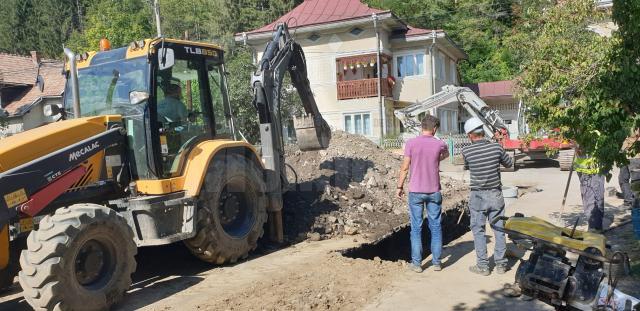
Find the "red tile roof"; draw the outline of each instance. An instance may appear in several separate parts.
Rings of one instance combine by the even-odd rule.
[[[369,7],[359,0],[305,0],[304,2],[272,23],[251,31],[247,34],[267,32],[271,32],[278,23],[285,22],[292,28],[328,23],[370,16],[374,13],[378,13],[389,12]]]
[[[36,78],[36,67],[31,57],[0,53],[0,84],[34,85]]]
[[[44,78],[44,88],[42,92],[34,85],[36,80],[37,73],[37,69],[30,57],[26,57],[6,54],[0,54],[0,64],[6,64],[10,61],[15,62],[9,67],[0,67],[0,72],[4,78],[0,81],[0,85],[4,82],[8,84],[19,84],[28,85],[21,87],[26,89],[22,95],[7,104],[3,109],[10,115],[20,114],[21,108],[32,104],[43,97],[54,96],[61,96],[64,90],[65,84],[65,79],[62,73],[63,63],[49,60],[42,61],[39,74]],[[22,69],[17,65],[23,65]]]
[[[514,95],[513,89],[514,89],[514,80],[504,80],[506,81],[484,82],[474,84],[470,84],[464,85],[475,92],[478,96],[482,98],[507,96],[512,98]]]
[[[405,35],[406,36],[412,36],[428,34],[432,32],[432,30],[417,28],[410,26],[408,26],[408,30]]]

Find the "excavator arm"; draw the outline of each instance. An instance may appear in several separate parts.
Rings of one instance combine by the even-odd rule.
[[[302,151],[318,150],[327,148],[331,137],[331,131],[326,121],[322,118],[312,93],[307,75],[306,60],[301,46],[293,40],[285,23],[280,23],[273,34],[272,39],[267,43],[264,53],[252,78],[252,85],[254,93],[253,105],[257,108],[260,124],[260,130],[262,158],[265,164],[267,192],[269,203],[270,218],[276,222],[273,226],[271,232],[275,232],[275,240],[282,240],[281,210],[282,206],[282,194],[287,185],[285,170],[283,132],[282,134],[282,115],[280,101],[282,93],[283,80],[286,72],[289,72],[293,85],[296,89],[302,102],[306,114],[299,117],[294,117],[294,125],[298,145]]]
[[[289,72],[293,85],[297,91],[302,102],[305,111],[305,115],[294,118],[294,126],[296,131],[297,141],[302,151],[326,149],[330,140],[331,135],[330,128],[320,113],[311,90],[307,74],[306,60],[301,46],[293,40],[288,30],[287,24],[281,22],[273,33],[272,39],[267,45],[252,79],[252,84],[254,92],[254,105],[258,111],[261,124],[274,123],[274,125],[281,125],[280,102],[282,85],[285,73]],[[262,144],[266,143],[263,138]]]
[[[476,117],[483,121],[486,135],[491,139],[497,133],[506,134],[506,126],[498,111],[490,107],[470,89],[466,87],[460,87],[449,85],[444,87],[441,91],[424,100],[401,109],[396,110],[394,114],[402,123],[409,133],[419,134],[421,127],[419,117],[420,114],[428,112],[433,108],[450,103],[459,103],[472,117]]]

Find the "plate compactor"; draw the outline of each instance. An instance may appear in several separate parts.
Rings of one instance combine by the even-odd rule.
[[[562,228],[536,217],[526,217],[518,213],[512,217],[498,217],[492,220],[491,225],[497,230],[505,232],[518,247],[530,251],[528,259],[522,259],[517,269],[515,283],[511,286],[505,286],[505,294],[511,296],[525,295],[540,300],[560,310],[640,310],[640,300],[616,290],[617,280],[629,272],[629,260],[625,253],[619,252],[611,252],[606,245],[606,237],[602,234],[576,230],[577,223],[571,228]],[[503,226],[495,226],[499,222],[503,222]]]

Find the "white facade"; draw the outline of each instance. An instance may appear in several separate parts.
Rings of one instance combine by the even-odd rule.
[[[380,40],[376,40],[376,29],[372,18],[338,22],[316,26],[301,27],[294,30],[296,41],[302,46],[305,53],[311,87],[320,111],[325,119],[334,130],[341,130],[364,135],[376,142],[380,141],[381,137],[398,135],[401,130],[401,124],[393,115],[394,110],[428,97],[440,90],[442,86],[449,84],[459,85],[456,66],[457,62],[467,56],[442,31],[434,32],[419,29],[417,34],[408,33],[398,36],[398,28],[406,26],[390,14],[387,18],[380,17],[377,28]],[[236,35],[237,41],[246,43],[254,49],[256,63],[261,57],[271,33]],[[458,127],[454,125],[447,126],[458,122],[458,107],[442,107],[440,113],[446,118],[444,130],[457,132]],[[381,64],[381,83],[382,96],[378,97],[377,72],[378,47],[380,52]]]
[[[41,126],[56,121],[57,117],[49,117],[44,115],[44,106],[55,104],[62,107],[62,99],[59,95],[58,97],[50,97],[42,98],[32,104],[27,111],[18,115],[11,116],[6,119],[6,123],[4,127],[0,127],[0,138],[9,136]]]

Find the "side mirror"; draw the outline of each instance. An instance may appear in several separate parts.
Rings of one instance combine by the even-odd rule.
[[[158,56],[159,70],[164,70],[172,67],[175,63],[175,58],[173,49],[167,48],[160,48],[158,51]]]
[[[142,91],[131,91],[129,94],[129,101],[131,105],[137,105],[149,99],[149,93]]]
[[[56,104],[50,104],[43,107],[43,112],[44,116],[49,117],[53,117],[58,115],[61,114],[62,110],[62,108]]]

